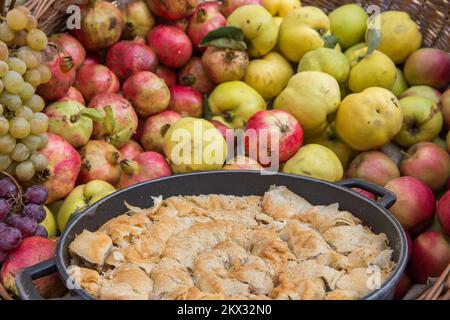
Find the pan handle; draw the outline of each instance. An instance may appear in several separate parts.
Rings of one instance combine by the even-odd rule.
[[[364,181],[360,179],[347,179],[349,180],[344,180],[336,183],[337,185],[348,188],[359,188],[372,193],[379,197],[379,200],[375,201],[378,205],[384,208],[389,209],[396,201],[396,195],[392,192],[384,188],[374,184]]]
[[[22,300],[45,300],[39,293],[33,283],[33,280],[39,279],[52,274],[58,272],[55,258],[53,258],[30,267],[26,268],[18,274],[17,274],[15,279],[16,285],[19,295]],[[78,296],[70,296],[68,297],[61,298],[57,300],[75,300],[82,299]]]

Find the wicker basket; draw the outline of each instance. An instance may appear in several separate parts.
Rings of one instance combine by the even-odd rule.
[[[382,11],[391,10],[400,10],[408,12],[415,21],[419,24],[423,36],[424,46],[431,47],[436,47],[448,51],[450,42],[450,9],[450,0],[302,0],[302,5],[313,5],[319,7],[327,12],[329,12],[338,6],[347,3],[359,3],[364,7],[371,5],[379,5]],[[29,0],[26,4],[36,15],[39,19],[42,27],[47,33],[57,32],[63,28],[66,9],[69,5],[82,2],[84,0]],[[126,0],[118,0],[114,2],[120,2]]]

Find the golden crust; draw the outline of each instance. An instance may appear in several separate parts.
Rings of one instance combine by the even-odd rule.
[[[179,299],[199,300],[262,299],[358,299],[370,292],[368,268],[376,265],[381,271],[381,277],[385,279],[392,269],[391,252],[384,234],[376,235],[349,212],[339,210],[337,204],[326,206],[313,206],[304,199],[284,187],[273,187],[262,197],[256,196],[242,197],[219,195],[210,195],[163,198],[155,199],[155,207],[148,209],[140,209],[129,206],[130,212],[106,223],[95,233],[84,231],[70,246],[70,252],[82,266],[97,267],[100,272],[76,266],[70,267],[81,275],[78,279],[83,289],[100,299]]]

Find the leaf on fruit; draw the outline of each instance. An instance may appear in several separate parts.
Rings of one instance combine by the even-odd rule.
[[[210,107],[207,95],[204,95],[203,104],[203,108],[204,118],[207,120],[211,120],[213,116],[213,114]]]
[[[380,43],[382,35],[380,29],[379,29],[375,27],[370,27],[368,30],[368,47],[367,51],[365,55],[366,57],[373,53],[378,47]]]
[[[336,46],[338,42],[338,38],[336,36],[332,35],[328,35],[323,38],[323,39],[325,43],[324,46],[326,48],[334,49]]]
[[[238,50],[246,50],[247,46],[244,40],[244,33],[240,28],[232,26],[226,26],[214,30],[207,34],[202,40],[199,46],[204,47],[212,46],[220,48],[226,48]]]
[[[103,120],[106,131],[110,134],[112,134],[114,131],[115,127],[114,114],[111,106],[105,106],[104,109],[106,116]]]

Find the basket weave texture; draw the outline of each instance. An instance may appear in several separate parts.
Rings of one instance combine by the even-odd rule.
[[[392,10],[400,10],[408,12],[413,19],[419,24],[423,37],[424,46],[429,47],[436,47],[444,50],[449,51],[450,37],[450,0],[302,0],[302,5],[313,5],[319,7],[328,13],[338,6],[348,3],[358,3],[365,8],[371,5],[376,5],[380,7],[381,11]],[[67,7],[72,4],[82,2],[85,0],[30,0],[25,3],[39,19],[42,28],[48,33],[53,33],[61,31],[64,25]],[[115,0],[119,3],[125,0]]]
[[[420,27],[423,37],[423,46],[428,47],[434,47],[449,51],[450,45],[450,0],[302,0],[302,5],[315,5],[328,13],[340,5],[348,3],[359,3],[362,7],[366,8],[371,5],[376,5],[380,7],[382,12],[389,10],[399,10],[408,12],[413,20],[417,22]]]

